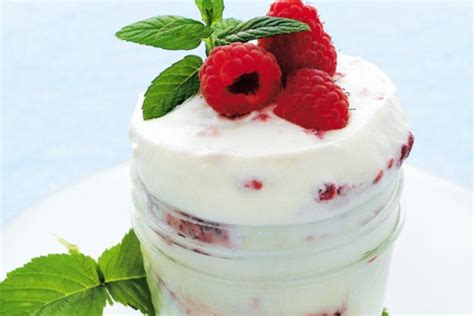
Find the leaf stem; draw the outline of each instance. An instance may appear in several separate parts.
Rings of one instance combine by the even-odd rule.
[[[208,57],[210,53],[215,46],[215,41],[213,36],[209,36],[208,38],[204,39],[206,46],[206,54]]]
[[[80,254],[80,250],[78,246],[69,242],[63,238],[58,236],[56,236],[57,239],[59,243],[61,243],[69,252],[69,254]]]

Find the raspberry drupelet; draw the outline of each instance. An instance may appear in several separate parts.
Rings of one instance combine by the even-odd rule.
[[[250,43],[234,43],[230,45],[218,47],[212,50],[209,56],[202,67],[199,75],[200,77],[202,93],[209,105],[217,112],[230,117],[242,115],[262,108],[272,101],[281,88],[281,72],[275,57],[262,48]]]
[[[332,79],[326,72],[314,69],[300,69],[293,73],[288,77],[286,89],[277,97],[277,106],[273,112],[279,116],[289,121],[308,129],[320,131],[339,129],[343,128],[347,125],[349,118],[349,103],[347,95],[344,92]]]
[[[268,16],[295,19],[307,24],[312,30],[260,39],[259,45],[275,55],[280,65],[282,72],[285,76],[293,70],[303,68],[314,68],[322,70],[331,75],[335,74],[337,63],[337,53],[329,35],[324,30],[323,25],[318,16],[317,10],[312,6],[304,4],[302,0],[278,0],[271,5]]]

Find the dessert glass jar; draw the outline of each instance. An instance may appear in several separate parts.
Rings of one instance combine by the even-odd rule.
[[[132,216],[135,231],[141,242],[148,282],[151,290],[154,305],[161,315],[293,315],[334,316],[381,315],[393,243],[397,238],[403,224],[403,211],[400,201],[403,183],[402,171],[400,170],[389,185],[371,201],[336,216],[312,223],[271,226],[248,226],[209,222],[191,215],[185,210],[179,210],[159,200],[147,191],[142,182],[134,181],[133,196],[135,207]]]

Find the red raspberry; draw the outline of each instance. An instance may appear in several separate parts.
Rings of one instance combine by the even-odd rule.
[[[259,180],[254,180],[256,179],[252,180],[251,180],[244,183],[244,188],[256,191],[261,190],[263,187],[263,182]]]
[[[202,67],[200,72],[201,90],[208,104],[218,113],[229,116],[239,116],[264,107],[271,101],[279,91],[281,86],[281,72],[277,62],[274,56],[263,49],[251,43],[234,43],[230,45],[218,47],[213,50]]]
[[[387,169],[391,169],[393,166],[395,161],[392,157],[388,162],[387,165]]]
[[[337,194],[337,188],[335,184],[327,183],[326,183],[324,189],[319,189],[318,194],[318,200],[321,201],[327,201],[331,200],[335,198]]]
[[[330,37],[324,30],[323,25],[319,18],[316,8],[309,5],[305,5],[301,0],[278,0],[271,5],[270,10],[266,15],[270,16],[288,18],[298,20],[307,24],[312,29],[309,31],[301,32],[260,39],[258,44],[276,56],[284,76],[293,70],[303,68],[314,68],[322,70],[330,74],[331,76],[335,74],[337,63],[337,54]]]
[[[178,234],[184,237],[200,240],[205,243],[217,244],[225,246],[228,246],[229,242],[229,230],[216,223],[205,221],[190,215],[183,212],[177,211],[177,216],[170,214],[166,214],[166,223],[176,230]]]
[[[401,155],[399,161],[399,165],[401,165],[402,164],[404,160],[408,158],[411,152],[412,148],[414,144],[414,137],[412,133],[410,131],[407,142],[406,144],[402,145],[401,151]]]
[[[384,175],[384,171],[382,170],[380,170],[377,174],[372,183],[375,184],[379,183],[383,177]]]
[[[332,79],[328,74],[322,71],[314,69],[300,69],[293,73],[288,77],[286,89],[277,97],[277,106],[273,112],[279,116],[302,127],[319,131],[323,131],[336,129],[340,129],[346,126],[349,118],[349,103],[347,95],[344,92]]]

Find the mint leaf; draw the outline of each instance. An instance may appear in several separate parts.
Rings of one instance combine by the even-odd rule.
[[[202,20],[209,26],[221,21],[224,9],[224,5],[223,0],[195,0],[195,2],[200,11],[202,16]]]
[[[385,307],[384,309],[381,316],[390,316],[390,315],[387,309]]]
[[[218,23],[213,26],[213,36],[233,27],[234,27],[239,24],[243,22],[242,21],[234,18],[226,18],[228,19],[224,19]]]
[[[199,70],[202,64],[202,60],[199,56],[188,55],[162,72],[159,76],[155,78],[145,93],[145,99],[143,105],[143,116],[145,120],[161,117],[183,102],[190,97],[196,94],[199,90],[200,85],[198,75]]]
[[[68,315],[89,316],[102,315],[106,303],[107,295],[105,287],[103,287],[100,279],[96,262],[90,257],[80,254],[58,254],[34,259],[26,265],[7,274],[7,278],[0,284],[0,315]]]
[[[152,46],[169,50],[189,50],[198,47],[203,39],[209,37],[212,31],[209,27],[198,21],[178,16],[158,16],[126,26],[115,34],[120,39],[140,44]]]
[[[147,283],[139,241],[132,229],[123,239],[121,243],[105,251],[99,258],[98,263],[104,277],[104,281],[107,288],[112,297],[115,301],[138,310],[144,314],[151,315],[155,315],[150,293]]]
[[[206,55],[209,55],[210,51],[215,47],[216,34],[217,34],[242,22],[239,19],[229,18],[228,19],[224,19],[217,23],[212,27],[213,31],[210,38],[206,39]]]
[[[215,35],[215,44],[218,46],[227,45],[236,42],[246,42],[260,38],[273,36],[290,33],[310,30],[309,26],[299,21],[291,19],[271,17],[266,16],[264,17],[258,17],[245,22],[242,22],[236,25],[230,27]]]

